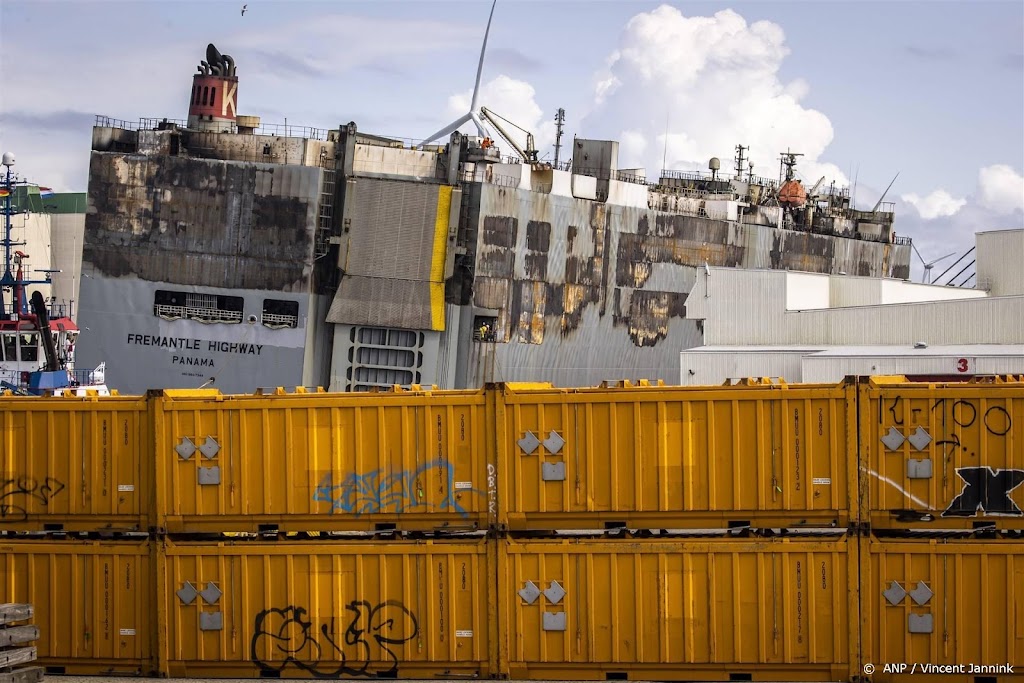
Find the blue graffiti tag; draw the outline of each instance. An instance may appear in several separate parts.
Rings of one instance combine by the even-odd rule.
[[[464,517],[468,514],[455,498],[454,468],[448,461],[436,460],[425,464],[416,469],[393,472],[381,469],[364,474],[349,473],[340,483],[335,484],[333,473],[324,474],[313,495],[313,500],[331,503],[331,512],[357,515],[380,513],[403,513],[418,508],[428,509],[433,506],[423,501],[423,487],[418,481],[420,476],[434,469],[444,470],[446,480],[445,495],[442,501],[435,507],[439,510],[452,510]],[[482,493],[471,489],[462,489],[469,493]]]

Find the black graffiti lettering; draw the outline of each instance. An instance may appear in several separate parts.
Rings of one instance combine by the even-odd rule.
[[[391,662],[390,668],[375,673],[384,677],[397,675],[399,659],[391,647],[413,640],[418,633],[418,620],[401,602],[391,600],[374,605],[367,601],[351,601],[345,608],[353,614],[344,632],[344,642],[339,644],[336,639],[336,617],[332,616],[319,627],[320,639],[305,608],[297,606],[266,609],[256,615],[250,650],[251,660],[265,673],[280,673],[289,663],[316,678],[337,678],[342,675],[367,676],[371,662]],[[322,663],[340,661],[340,666],[330,669],[322,668]],[[260,654],[265,651],[271,654],[268,662]]]
[[[977,417],[977,408],[971,403],[964,400],[958,400],[952,404],[952,413],[954,422],[961,427],[969,427],[973,425]],[[963,405],[970,409],[970,417],[965,419],[964,415]],[[960,407],[960,411],[958,413],[958,407]]]
[[[0,523],[12,523],[28,521],[28,513],[26,506],[33,501],[45,507],[53,498],[66,487],[63,483],[52,477],[46,477],[41,483],[29,477],[22,476],[0,481]]]
[[[955,434],[950,434],[950,438],[943,439],[935,442],[935,445],[942,445],[946,446],[946,462],[948,463],[956,453],[956,449],[962,445],[959,442],[959,437]]]
[[[987,430],[992,434],[998,436],[1004,436],[1009,433],[1012,426],[1012,420],[1007,410],[1000,406],[993,406],[986,411],[983,422]]]
[[[976,516],[979,510],[987,515],[1003,515],[1020,516],[1024,513],[1010,497],[1010,493],[1024,482],[1024,470],[1014,469],[993,469],[989,467],[967,467],[956,469],[956,473],[964,482],[964,488],[941,515],[945,517],[959,516],[966,517]]]
[[[901,400],[901,396],[897,396],[893,399],[892,404],[889,408],[889,411],[892,416],[893,420],[893,424],[898,425],[903,425],[904,423],[902,418],[897,419],[897,409]]]

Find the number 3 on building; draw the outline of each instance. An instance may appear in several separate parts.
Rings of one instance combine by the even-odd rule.
[[[966,373],[969,369],[969,364],[967,358],[960,358],[957,362],[957,371],[961,373]]]

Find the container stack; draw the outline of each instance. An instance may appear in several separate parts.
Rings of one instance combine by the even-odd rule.
[[[878,380],[862,382],[859,388],[861,499],[860,543],[862,664],[879,672],[885,663],[908,663],[904,676],[918,663],[914,679],[949,680],[958,676],[981,683],[1024,675],[1024,545],[1024,385],[1015,383],[929,385]],[[923,663],[934,665],[922,673]]]
[[[610,386],[565,391],[545,385],[501,384],[478,391],[401,391],[359,395],[298,392],[229,397],[210,390],[164,391],[133,398],[0,398],[3,470],[0,601],[36,604],[40,661],[53,672],[208,677],[458,677],[596,680],[921,680],[884,664],[918,661],[1024,666],[1024,548],[1019,540],[1024,502],[1024,383],[917,385],[875,379],[834,385],[746,384],[727,387]],[[966,669],[938,680],[985,683]]]
[[[34,612],[32,604],[0,604],[0,683],[35,683],[43,679],[43,668],[31,665],[36,659],[36,648],[30,644],[39,637],[38,628],[31,623]]]

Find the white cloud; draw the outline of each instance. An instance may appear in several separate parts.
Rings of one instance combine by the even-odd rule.
[[[832,125],[825,115],[800,104],[810,87],[803,79],[782,83],[778,71],[788,52],[782,28],[765,20],[750,24],[733,10],[722,10],[709,17],[687,17],[674,7],[664,6],[635,16],[626,25],[619,43],[596,78],[593,106],[584,119],[586,131],[623,140],[630,135],[629,152],[639,154],[643,159],[629,158],[621,164],[644,165],[650,178],[661,168],[665,144],[666,119],[668,123],[667,165],[674,169],[706,169],[710,157],[720,157],[724,171],[730,171],[736,144],[750,146],[749,157],[755,164],[754,175],[777,176],[780,152],[789,149],[803,153],[796,171],[810,185],[823,174],[843,185],[849,181],[836,166],[818,161],[833,137]]]
[[[530,83],[501,75],[481,85],[477,106],[484,106],[490,111],[515,124],[510,125],[500,119],[501,126],[521,146],[525,146],[527,136],[515,126],[531,132],[534,136],[536,145],[543,158],[553,143],[555,135],[555,126],[553,121],[545,120],[548,118],[535,99],[535,90]],[[451,121],[468,112],[471,102],[472,88],[448,98],[448,111]],[[503,154],[515,156],[515,152],[498,137],[497,143]],[[476,127],[471,122],[458,129],[465,133],[477,135]]]
[[[642,167],[644,158],[648,145],[646,140],[642,132],[633,130],[627,130],[622,132],[621,138],[619,141],[619,168],[635,168]]]
[[[1015,211],[1024,211],[1024,177],[1009,166],[1000,164],[981,168],[979,172],[979,203],[983,206],[996,212],[1009,214]]]
[[[943,189],[938,189],[927,195],[922,197],[914,193],[905,194],[900,197],[914,207],[922,218],[927,220],[954,215],[967,204],[967,199],[956,199]]]

